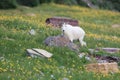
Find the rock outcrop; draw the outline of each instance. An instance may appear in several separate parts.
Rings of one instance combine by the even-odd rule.
[[[60,35],[56,36],[51,36],[45,39],[45,42],[44,40],[45,45],[50,46],[64,47],[68,47],[70,49],[74,51],[78,51],[77,52],[79,51],[79,46],[69,41],[69,40],[66,36]]]

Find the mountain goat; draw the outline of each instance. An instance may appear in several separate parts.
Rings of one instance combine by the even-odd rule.
[[[81,45],[82,46],[86,46],[86,42],[83,41],[85,35],[85,31],[81,28],[78,26],[74,26],[67,24],[64,23],[61,28],[64,36],[65,34],[69,39],[72,43],[74,41],[72,40],[77,40],[78,39]]]

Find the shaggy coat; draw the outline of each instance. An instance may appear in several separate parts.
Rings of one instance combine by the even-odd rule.
[[[78,26],[74,26],[67,24],[64,23],[61,28],[64,36],[65,34],[69,39],[72,43],[74,41],[72,40],[77,40],[77,38],[80,42],[81,46],[86,46],[86,42],[83,41],[85,35],[85,31],[81,28]]]

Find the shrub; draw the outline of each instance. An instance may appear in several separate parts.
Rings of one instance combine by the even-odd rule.
[[[56,1],[54,0],[39,0],[40,4],[43,3],[48,3]]]
[[[111,0],[109,1],[113,4],[114,8],[115,9],[119,11],[120,11],[120,0]]]
[[[95,5],[99,6],[101,8],[105,9],[116,10],[120,11],[120,7],[119,3],[120,5],[120,0],[108,0],[110,1],[104,0],[91,0],[91,2]]]
[[[5,9],[16,8],[17,6],[16,0],[0,0],[0,9]]]
[[[80,0],[76,0],[79,5],[87,7],[87,5],[84,1]]]
[[[17,0],[18,4],[28,6],[33,7],[39,5],[39,0]]]
[[[77,4],[77,1],[75,0],[55,0],[54,2],[59,4],[63,4],[72,5]]]

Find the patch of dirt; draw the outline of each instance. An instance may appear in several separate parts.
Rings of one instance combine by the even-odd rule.
[[[114,24],[113,23],[112,28],[120,28],[120,24]]]

